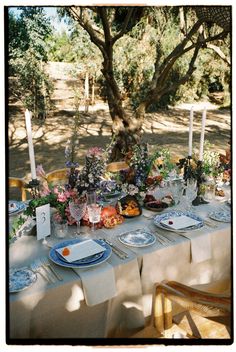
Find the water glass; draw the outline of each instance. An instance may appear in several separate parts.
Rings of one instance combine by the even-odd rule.
[[[194,200],[197,196],[197,190],[198,192],[197,185],[197,181],[193,179],[188,179],[187,182],[187,184],[185,188],[185,194],[187,202],[187,210],[191,210],[192,206],[193,199]]]
[[[100,205],[93,203],[95,204],[91,204],[87,205],[88,214],[89,218],[89,220],[92,224],[92,231],[94,231],[95,230],[94,225],[95,223],[99,223],[101,218],[101,211],[102,207]]]
[[[68,225],[67,220],[64,220],[58,221],[54,219],[53,220],[53,235],[57,238],[63,238],[67,236],[68,232]]]

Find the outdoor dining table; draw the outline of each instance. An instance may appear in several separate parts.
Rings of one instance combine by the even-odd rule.
[[[107,262],[114,271],[116,292],[109,298],[98,304],[87,304],[81,279],[78,273],[69,268],[52,264],[63,280],[48,284],[39,274],[35,284],[23,291],[10,294],[9,303],[9,339],[30,339],[103,338],[114,337],[117,333],[125,336],[126,332],[142,328],[151,315],[152,295],[154,284],[163,280],[175,280],[190,285],[204,284],[214,281],[231,277],[231,223],[212,221],[213,226],[208,224],[197,230],[188,233],[186,237],[181,234],[163,230],[156,227],[152,218],[147,217],[148,212],[144,211],[141,216],[128,219],[122,224],[112,229],[103,228],[92,232],[88,230],[86,235],[81,234],[79,238],[106,238],[116,245],[128,254],[128,258],[122,259],[113,252]],[[9,246],[9,267],[22,267],[29,266],[37,258],[48,255],[50,248],[58,239],[49,237],[46,245],[36,239],[37,237],[26,233]],[[143,227],[158,237],[154,244],[142,248],[126,246],[118,240],[118,235],[123,233]],[[197,206],[194,210],[199,216],[206,218],[209,212],[222,206],[221,202],[216,201],[206,204]],[[208,249],[207,256],[193,256],[194,238],[198,239],[195,244],[204,250],[204,242]],[[101,270],[99,265],[91,269],[98,281]],[[105,279],[103,291],[110,290]],[[96,297],[96,284],[93,292]],[[152,211],[148,215],[156,215]],[[69,231],[75,231],[72,226]]]

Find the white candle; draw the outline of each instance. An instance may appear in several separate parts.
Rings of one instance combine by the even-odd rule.
[[[33,143],[32,138],[31,121],[31,111],[30,113],[28,109],[25,112],[25,119],[28,142],[29,154],[30,161],[31,175],[32,179],[36,179],[36,172],[35,161]]]
[[[202,114],[202,120],[201,133],[200,140],[199,157],[199,161],[202,161],[203,159],[204,140],[205,127],[206,117],[206,107],[205,107]]]
[[[192,144],[193,128],[193,107],[192,105],[190,112],[189,130],[189,147],[188,156],[192,156]]]

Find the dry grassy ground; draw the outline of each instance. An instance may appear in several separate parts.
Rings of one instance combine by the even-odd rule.
[[[33,135],[36,164],[42,164],[47,173],[55,169],[64,167],[64,150],[66,142],[73,132],[73,120],[74,112],[72,108],[64,104],[63,106],[58,105],[53,114],[44,121],[36,119],[32,120]],[[187,155],[188,147],[188,138],[189,106],[183,105],[175,108],[155,113],[150,113],[146,115],[146,119],[143,128],[143,141],[147,142],[152,146],[160,149],[164,147],[169,148],[173,156],[177,156],[182,157]],[[78,139],[79,137],[79,147],[77,151],[78,162],[82,163],[88,148],[92,146],[99,146],[103,147],[110,141],[111,135],[111,126],[112,122],[109,113],[107,105],[102,103],[90,108],[88,115],[81,111]],[[30,170],[27,140],[24,119],[24,111],[21,105],[11,104],[9,108],[8,133],[9,135],[9,176],[30,177]],[[224,152],[231,133],[231,115],[229,110],[218,110],[215,106],[208,105],[205,137],[216,151]],[[194,148],[198,151],[201,126],[201,117],[203,105],[196,105],[194,117],[194,131],[193,140]]]

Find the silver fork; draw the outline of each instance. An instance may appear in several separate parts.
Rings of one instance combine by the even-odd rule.
[[[49,278],[40,271],[40,267],[37,265],[39,264],[33,263],[30,265],[31,270],[35,273],[37,273],[41,275],[49,284],[50,282]]]
[[[56,278],[57,280],[62,281],[63,281],[63,279],[57,272],[51,264],[49,263],[47,258],[46,257],[42,257],[41,260],[42,264],[43,262],[44,267],[48,268],[53,274]]]

